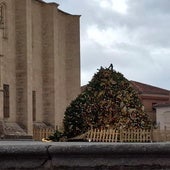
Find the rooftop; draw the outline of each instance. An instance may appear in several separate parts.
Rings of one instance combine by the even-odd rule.
[[[130,81],[131,83],[134,87],[139,93],[140,94],[153,94],[166,95],[170,95],[170,91],[165,89],[161,88],[146,84],[134,81]]]

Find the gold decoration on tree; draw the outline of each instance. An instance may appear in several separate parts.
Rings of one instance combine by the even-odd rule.
[[[151,128],[151,122],[148,116],[144,111],[143,106],[136,92],[130,82],[120,73],[115,71],[111,65],[107,68],[101,67],[86,87],[84,91],[73,101],[72,101],[70,105],[66,110],[64,120],[64,128],[65,132],[64,132],[67,137],[73,137],[81,134],[85,132],[92,126],[96,128],[106,127],[111,126],[114,128],[122,128],[126,129],[139,128],[147,129]]]

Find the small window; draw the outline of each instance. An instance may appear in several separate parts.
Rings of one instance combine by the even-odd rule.
[[[6,38],[7,37],[6,33],[7,35],[7,24],[6,9],[6,5],[3,1],[3,3],[0,3],[0,29],[3,29],[3,37]]]
[[[4,112],[4,118],[9,118],[10,114],[10,109],[9,94],[9,85],[5,84],[3,86],[3,90],[4,94],[3,92],[4,96],[4,100],[3,104],[4,104],[3,108]]]
[[[0,4],[0,28],[3,29],[4,28],[5,20],[5,14],[4,16],[5,12],[5,8],[4,4]]]

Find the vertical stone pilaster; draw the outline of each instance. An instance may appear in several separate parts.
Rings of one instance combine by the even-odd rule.
[[[28,134],[32,134],[32,34],[31,29],[32,27],[31,23],[32,19],[31,14],[31,0],[16,0],[15,12],[16,30],[16,99],[17,97],[16,103],[17,117],[17,122],[24,128],[25,128]]]
[[[3,57],[3,31],[1,28],[0,33],[0,120],[3,119],[3,65],[2,61]]]
[[[2,120],[4,116],[3,115],[3,91],[4,90],[0,89],[0,120]]]
[[[69,104],[80,92],[80,29],[79,16],[69,16],[68,15],[66,29],[67,27],[66,34],[66,38],[67,36],[66,43],[66,56],[65,60],[66,64],[66,82],[70,82],[68,83],[66,83],[67,95],[67,104]]]
[[[2,78],[3,74],[1,73],[3,73],[2,64],[2,55],[0,55],[0,120],[3,119],[4,115],[3,114],[3,102],[4,104],[3,99],[3,85],[2,80],[3,82]]]
[[[54,25],[53,10],[53,6],[49,4],[49,5],[44,6],[42,9],[42,54],[42,74],[43,88],[42,86],[43,92],[43,116],[43,120],[48,124],[55,126],[55,118],[54,99],[55,95],[54,88]]]
[[[3,51],[3,30],[0,29],[0,89],[3,89],[3,79],[2,81],[3,77],[3,71],[2,67],[3,67],[2,63]]]
[[[58,129],[62,129],[63,125],[64,112],[65,112],[66,107],[67,103],[66,96],[67,91],[66,86],[67,83],[69,84],[69,82],[67,82],[66,81],[66,65],[65,61],[66,49],[66,40],[70,37],[66,37],[66,29],[67,31],[66,24],[67,20],[67,15],[64,15],[62,12],[58,11],[55,10],[54,13],[54,48],[55,46],[54,53],[54,65],[55,63],[54,71],[55,83],[54,81],[55,93],[55,122],[56,126]]]
[[[26,3],[26,16],[27,20],[26,24],[27,24],[26,30],[27,28],[26,37],[27,49],[26,53],[27,57],[27,64],[26,62],[27,68],[27,130],[28,134],[32,134],[33,132],[33,121],[32,104],[32,93],[33,89],[32,87],[33,81],[32,76],[33,72],[32,63],[32,0],[27,0]]]
[[[61,83],[62,78],[64,81],[65,76],[60,76],[64,73],[63,72],[64,67],[62,63],[63,59],[63,52],[62,52],[64,48],[64,44],[65,40],[63,36],[63,33],[65,30],[63,26],[62,28],[63,24],[63,19],[61,23],[60,21],[61,21],[60,17],[61,18],[54,8],[53,16],[54,15],[54,52],[54,78],[55,76],[54,83],[54,90],[55,94],[54,97],[55,109],[54,107],[55,113],[54,117],[55,121],[55,126],[58,130],[60,126],[60,118],[61,110],[63,106],[63,99],[65,99],[65,97],[63,94],[62,98],[60,97],[63,93],[62,89],[64,88],[65,84]],[[63,28],[62,30],[60,29]]]

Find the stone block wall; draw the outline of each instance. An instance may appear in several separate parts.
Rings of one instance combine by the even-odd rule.
[[[79,16],[68,14],[58,9],[58,4],[52,3],[48,3],[38,0],[0,0],[0,2],[5,3],[6,21],[5,35],[4,33],[4,29],[0,29],[0,47],[2,47],[0,51],[3,55],[0,60],[0,68],[1,86],[4,84],[9,84],[9,100],[10,110],[9,117],[4,120],[8,122],[15,122],[25,129],[28,134],[32,135],[33,122],[43,122],[54,127],[61,127],[65,109],[70,102],[80,93],[80,61]],[[0,106],[0,118],[4,119],[3,110],[3,90],[2,86],[0,90],[0,100],[2,104]]]
[[[0,149],[0,155],[1,159],[0,164],[0,170],[26,170],[30,169],[35,170],[152,170],[170,170],[170,143],[82,143],[64,143],[66,142],[61,143],[23,142],[1,142]]]

